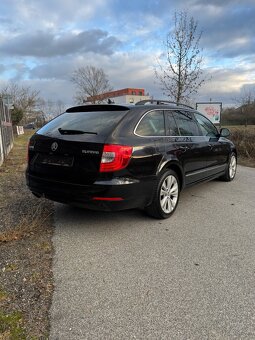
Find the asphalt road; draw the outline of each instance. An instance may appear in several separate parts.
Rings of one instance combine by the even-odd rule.
[[[178,208],[170,219],[161,221],[152,219],[137,210],[114,213],[106,213],[81,210],[58,204],[56,208],[54,245],[55,249],[54,265],[55,289],[51,311],[51,326],[50,339],[225,339],[255,339],[255,169],[239,166],[237,175],[234,181],[229,183],[214,181],[190,188],[182,192]]]

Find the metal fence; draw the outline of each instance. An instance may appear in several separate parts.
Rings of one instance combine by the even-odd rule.
[[[4,105],[3,101],[0,98],[0,166],[1,166],[5,158],[13,147],[13,135],[12,124],[10,114],[8,107],[8,106]]]

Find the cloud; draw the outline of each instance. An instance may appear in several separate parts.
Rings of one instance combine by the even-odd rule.
[[[45,63],[31,68],[28,76],[32,79],[58,79],[65,80],[69,79],[73,71],[77,68],[92,65],[98,68],[102,68],[108,76],[114,87],[122,86],[123,87],[137,87],[136,82],[137,83],[146,78],[153,72],[151,66],[154,61],[154,55],[149,55],[145,52],[130,53],[128,52],[117,52],[111,56],[105,55],[97,55],[96,58],[94,53],[87,53],[86,55],[70,56],[64,59],[60,58],[51,58]]]
[[[98,54],[109,55],[113,54],[116,48],[120,46],[120,42],[115,36],[110,36],[107,32],[100,29],[94,29],[75,33],[70,32],[68,33],[63,33],[59,35],[54,35],[53,33],[42,31],[38,31],[29,35],[28,33],[20,34],[10,39],[6,39],[0,46],[2,54],[8,54],[18,56],[47,57],[60,56],[64,56],[77,53],[93,52]]]
[[[3,17],[5,16],[0,16],[0,19],[1,25],[5,26],[9,25],[13,23],[13,20],[11,18]]]
[[[254,69],[253,65],[248,66],[239,64],[234,68],[221,68],[217,67],[213,68],[208,68],[206,71],[206,75],[210,76],[211,80],[206,82],[201,89],[197,97],[196,101],[209,101],[211,97],[212,101],[220,101],[227,106],[231,106],[236,104],[236,98],[240,97],[241,93],[243,87],[254,87],[254,78],[250,76]]]
[[[39,91],[39,97],[48,100],[56,102],[59,100],[63,102],[67,106],[71,106],[75,104],[73,99],[74,95],[74,88],[70,82],[66,80],[59,80],[51,81],[53,80],[30,79],[26,79],[28,80],[23,80],[19,82],[19,86],[29,87],[34,90]],[[8,84],[8,83],[0,80],[0,89]]]
[[[253,54],[255,53],[254,35],[255,27],[255,6],[249,7],[241,7],[236,8],[234,7],[230,10],[226,10],[222,12],[216,17],[206,15],[198,22],[203,29],[203,34],[201,43],[206,49],[219,57],[233,58],[239,56]]]
[[[0,64],[0,74],[4,72],[6,70],[6,66],[2,64]]]
[[[75,87],[70,80],[70,76],[75,69],[82,66],[91,65],[98,67],[102,67],[107,75],[112,86],[116,89],[131,87],[144,87],[147,93],[151,91],[154,96],[157,89],[154,83],[154,72],[150,65],[152,64],[154,57],[145,53],[128,53],[118,52],[111,56],[103,55],[98,55],[95,59],[95,54],[89,53],[85,55],[71,56],[63,60],[60,58],[50,58],[46,63],[30,68],[29,79],[26,81],[31,87],[40,90],[42,98],[48,98],[55,101],[59,99],[66,103],[69,105],[74,105],[73,100],[75,89]]]
[[[69,79],[75,67],[76,63],[76,58],[66,58],[63,60],[59,58],[55,58],[51,60],[50,60],[46,63],[38,65],[30,69],[30,71],[29,75],[30,79],[49,79],[56,80],[54,79],[64,80]]]
[[[242,0],[205,0],[195,0],[194,3],[195,4],[203,6],[208,5],[212,5],[221,7],[225,7],[229,5],[243,5],[244,3],[244,1]],[[252,4],[250,5],[254,4],[254,0],[245,0],[245,5]]]
[[[250,92],[255,94],[255,83],[250,83],[252,84],[245,84],[241,87],[241,91],[246,92]]]
[[[255,0],[141,0],[137,1],[107,0],[95,0],[91,1],[77,0],[70,1],[56,0],[7,0],[0,2],[0,54],[1,58],[0,71],[3,79],[12,79],[19,82],[28,81],[31,86],[40,89],[43,97],[71,102],[74,90],[69,78],[75,68],[90,65],[103,68],[114,88],[133,87],[143,87],[155,97],[162,97],[160,86],[155,83],[153,68],[155,57],[163,51],[166,34],[173,26],[173,15],[175,11],[185,10],[198,21],[198,28],[203,30],[201,45],[206,60],[207,72],[213,76],[212,81],[206,83],[200,92],[198,99],[203,100],[210,98],[227,101],[244,85],[254,81],[255,29]]]
[[[58,0],[28,0],[30,1],[22,0],[2,0],[0,4],[0,15],[7,20],[12,20],[14,26],[18,26],[23,30],[29,31],[35,28],[42,30],[50,26],[57,27],[66,27],[70,25],[75,25],[79,22],[87,22],[100,12],[106,14],[107,10],[107,2],[104,0],[95,0],[91,1],[77,0],[68,1]],[[1,20],[0,25],[1,26],[3,22]]]
[[[48,63],[35,68],[30,71],[30,79],[25,81],[25,85],[40,91],[40,96],[54,101],[61,100],[69,106],[74,105],[74,99],[75,88],[69,79],[72,71],[77,67],[92,64],[98,67],[102,67],[108,76],[111,84],[116,89],[131,87],[140,87],[145,89],[146,93],[148,92],[156,98],[163,99],[170,99],[163,95],[160,85],[156,83],[153,69],[151,66],[153,63],[153,57],[143,53],[138,53],[134,54],[128,53],[118,53],[110,57],[106,56],[98,56],[96,60],[93,54],[71,58],[64,62],[57,61],[51,59]],[[236,98],[240,92],[240,87],[249,84],[248,78],[252,71],[252,65],[249,69],[246,65],[241,65],[233,69],[229,68],[210,68],[206,70],[206,75],[212,76],[211,80],[206,82],[197,95],[193,97],[194,102],[202,101],[206,101],[211,98],[215,101],[222,101],[225,103],[229,103],[233,102],[233,98]],[[254,78],[250,81],[250,85],[254,82]],[[117,67],[114,65],[122,65],[122,67]]]

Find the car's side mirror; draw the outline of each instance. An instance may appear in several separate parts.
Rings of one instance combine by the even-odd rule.
[[[220,137],[229,137],[230,136],[230,132],[229,129],[225,128],[221,128],[223,129],[220,129]]]

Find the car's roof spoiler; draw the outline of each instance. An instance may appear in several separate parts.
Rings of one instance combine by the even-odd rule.
[[[125,111],[130,110],[130,108],[126,106],[109,104],[93,104],[89,105],[84,105],[72,107],[67,109],[66,112],[70,113],[73,112],[80,112],[99,111]]]

